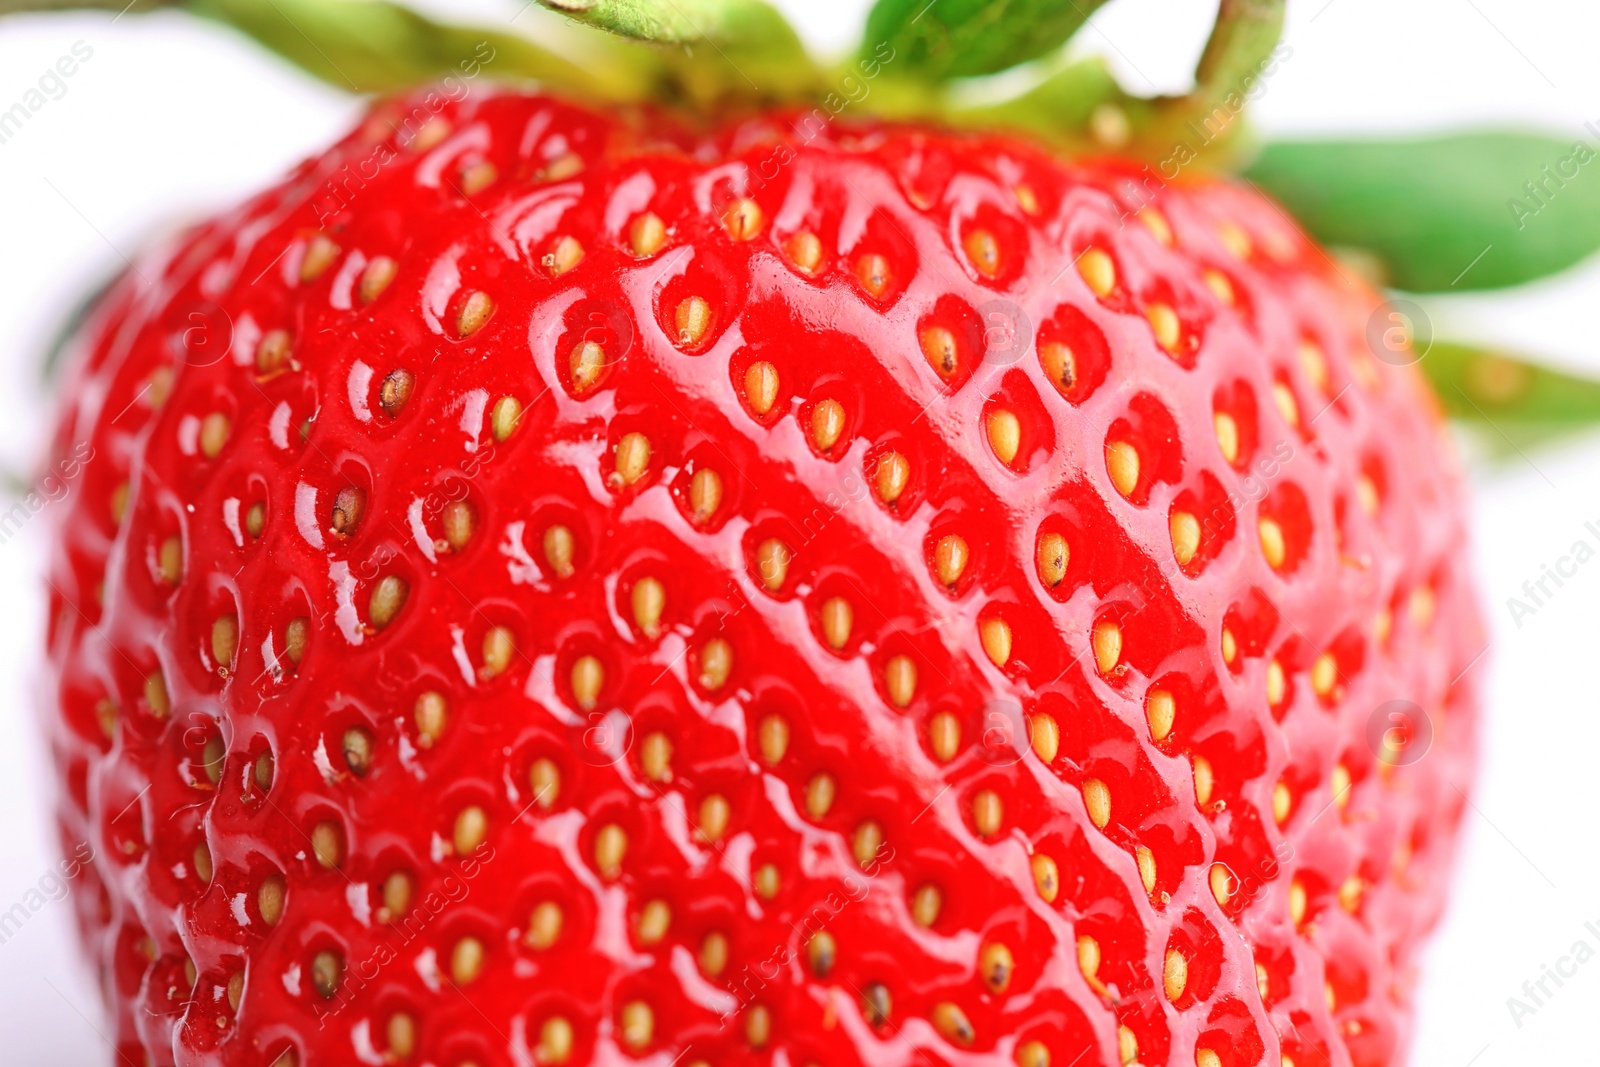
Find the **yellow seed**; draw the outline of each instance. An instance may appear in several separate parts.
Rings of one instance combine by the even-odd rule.
[[[1297,354],[1303,371],[1318,391],[1327,393],[1329,383],[1328,366],[1324,352],[1316,342],[1309,339],[1302,339],[1298,347]]]
[[[642,477],[648,468],[651,451],[650,443],[643,433],[631,432],[624,435],[618,442],[615,452],[615,468],[612,479],[615,486],[632,486]]]
[[[903,708],[909,705],[915,693],[917,682],[917,668],[908,656],[900,655],[891,658],[886,664],[884,674],[885,686],[890,700],[895,706]]]
[[[1183,567],[1193,559],[1199,548],[1201,537],[1200,523],[1194,515],[1188,512],[1179,511],[1171,513],[1169,525],[1175,560]]]
[[[115,486],[109,499],[109,512],[114,524],[120,526],[126,514],[130,488],[128,481],[122,481]]]
[[[821,610],[821,624],[825,640],[835,651],[843,649],[849,639],[853,623],[853,610],[849,601],[841,597],[832,597],[824,603]]]
[[[257,345],[255,360],[258,375],[265,377],[275,376],[291,366],[291,338],[286,330],[274,330],[266,333]]]
[[[242,972],[236,971],[229,977],[226,988],[226,994],[231,1010],[237,1012],[242,998],[244,983],[244,977]]]
[[[1346,766],[1341,763],[1336,765],[1330,777],[1330,789],[1337,807],[1343,810],[1348,803],[1351,785],[1351,776]]]
[[[1025,184],[1019,184],[1012,190],[1018,206],[1027,214],[1034,215],[1038,213],[1040,206],[1036,195],[1032,188]]]
[[[647,258],[656,254],[665,244],[667,235],[665,226],[661,218],[652,212],[646,212],[634,218],[629,229],[629,237],[633,254],[638,258]]]
[[[1252,243],[1250,237],[1240,226],[1230,221],[1224,221],[1217,228],[1218,235],[1225,248],[1235,257],[1242,260],[1250,257],[1252,250]]]
[[[774,538],[763,541],[757,548],[757,571],[763,585],[769,592],[777,592],[784,584],[792,555],[791,550],[783,541]]]
[[[852,852],[858,864],[864,868],[870,865],[876,858],[884,842],[882,827],[874,820],[865,820],[856,827],[852,840]]]
[[[824,399],[814,406],[811,416],[812,441],[817,450],[827,452],[837,443],[844,429],[845,416],[843,407],[836,400]]]
[[[892,278],[890,266],[886,258],[878,254],[869,253],[861,256],[856,263],[856,276],[865,291],[874,299],[881,300],[889,290]]]
[[[430,748],[443,734],[447,720],[448,708],[444,696],[436,691],[429,691],[420,695],[415,703],[414,715],[418,730],[420,747]]]
[[[384,881],[384,903],[378,912],[385,912],[392,918],[411,907],[411,877],[401,870],[394,870]]]
[[[631,1049],[641,1050],[649,1046],[653,1038],[654,1018],[650,1007],[642,1002],[635,1001],[627,1004],[622,1008],[620,1023],[620,1032],[623,1043]]]
[[[479,673],[480,678],[485,679],[496,677],[504,672],[509,666],[516,651],[514,636],[509,628],[500,626],[492,627],[486,632],[483,640],[482,663]]]
[[[1231,465],[1236,464],[1239,458],[1240,442],[1238,424],[1231,414],[1219,411],[1214,413],[1214,429],[1217,442],[1225,460]]]
[[[552,525],[545,530],[542,539],[542,545],[546,560],[557,578],[569,578],[574,572],[573,563],[574,543],[571,531],[563,525]]]
[[[1358,477],[1356,484],[1356,494],[1359,505],[1367,516],[1373,517],[1377,515],[1381,501],[1376,485],[1371,478],[1363,474]]]
[[[452,840],[457,855],[466,855],[472,853],[486,839],[488,828],[487,816],[482,808],[476,805],[468,805],[457,814],[453,830]]]
[[[1070,555],[1068,543],[1063,535],[1053,532],[1046,532],[1039,537],[1037,548],[1037,566],[1040,579],[1047,588],[1055,588],[1064,580]]]
[[[949,1002],[941,1002],[934,1007],[931,1018],[935,1027],[945,1039],[956,1045],[965,1047],[971,1044],[975,1038],[973,1027],[966,1015],[958,1006]]]
[[[381,579],[374,588],[369,601],[369,618],[373,627],[381,630],[391,623],[404,605],[409,593],[408,584],[402,579],[392,574]]]
[[[345,486],[335,495],[330,514],[330,528],[335,535],[341,538],[345,538],[353,534],[359,525],[365,506],[365,494],[357,486]]]
[[[875,486],[879,500],[888,505],[892,505],[900,498],[909,480],[910,470],[909,464],[905,457],[898,452],[890,451],[880,456],[875,469]]]
[[[770,1010],[762,1004],[751,1006],[747,1015],[745,1029],[746,1040],[751,1047],[758,1050],[764,1048],[770,1039],[772,1023]]]
[[[1227,276],[1216,270],[1206,270],[1203,275],[1203,280],[1207,287],[1221,304],[1232,307],[1236,301],[1233,285]]]
[[[1307,893],[1301,881],[1297,878],[1291,882],[1288,893],[1288,904],[1291,921],[1295,926],[1300,926],[1304,920],[1307,908]]]
[[[282,916],[285,902],[286,886],[284,878],[279,875],[273,875],[264,880],[258,888],[257,895],[258,910],[264,922],[270,925],[276,925]]]
[[[870,1026],[877,1028],[883,1028],[888,1022],[892,1007],[889,992],[885,985],[876,982],[867,985],[863,992],[863,1014]]]
[[[1118,1025],[1118,1036],[1119,1061],[1124,1067],[1128,1067],[1136,1061],[1138,1053],[1138,1045],[1136,1036],[1127,1025]]]
[[[947,586],[953,586],[958,582],[966,567],[969,559],[969,549],[966,541],[958,535],[946,535],[939,540],[935,547],[935,572],[940,582]]]
[[[770,714],[762,718],[758,728],[758,743],[764,762],[771,766],[780,763],[786,754],[790,740],[790,728],[787,719],[777,714]]]
[[[807,945],[808,963],[813,974],[819,978],[825,978],[832,970],[837,957],[837,947],[834,937],[824,929],[813,935]]]
[[[1281,526],[1274,518],[1262,517],[1258,523],[1258,532],[1260,544],[1266,560],[1273,569],[1278,570],[1284,566],[1287,551],[1284,533]]]
[[[596,343],[587,341],[575,346],[569,358],[569,366],[574,392],[581,394],[592,388],[601,378],[606,368],[604,349]]]
[[[1264,1003],[1269,1000],[1271,983],[1269,973],[1264,965],[1257,962],[1255,966],[1258,992]]]
[[[580,242],[568,235],[559,236],[551,245],[550,250],[541,258],[541,264],[552,277],[559,276],[573,269],[584,257],[585,251]]]
[[[767,863],[757,869],[754,880],[754,888],[758,896],[769,901],[775,898],[781,887],[781,875],[775,864]]]
[[[929,736],[930,746],[936,758],[941,762],[947,763],[954,759],[960,748],[962,731],[960,721],[955,715],[949,712],[939,712],[929,721]]]
[[[1225,908],[1232,898],[1234,887],[1234,878],[1226,865],[1219,862],[1212,865],[1209,875],[1210,888],[1218,905]]]
[[[974,825],[980,837],[989,838],[998,833],[1003,823],[1003,804],[998,794],[991,790],[982,790],[973,799],[973,817]]]
[[[260,538],[266,518],[265,504],[261,502],[255,502],[247,511],[245,523],[246,532],[253,538]]]
[[[270,790],[274,773],[274,761],[271,749],[267,748],[261,751],[255,761],[253,768],[253,778],[256,785],[263,791]]]
[[[699,344],[704,338],[710,326],[711,320],[711,309],[709,303],[701,296],[690,296],[679,303],[675,312],[675,325],[678,332],[677,340],[680,347],[691,348]]]
[[[1163,976],[1164,991],[1169,1001],[1177,1001],[1185,991],[1188,979],[1188,960],[1178,949],[1169,948],[1165,956]]]
[[[1329,699],[1333,696],[1338,682],[1338,663],[1330,652],[1323,652],[1314,659],[1311,671],[1311,682],[1313,690],[1320,698]]]
[[[225,674],[231,666],[237,646],[238,632],[238,621],[236,615],[220,616],[213,622],[211,634],[212,660],[217,669]]]
[[[1222,1067],[1221,1060],[1217,1053],[1209,1049],[1201,1048],[1196,1050],[1195,1059],[1196,1067]]]
[[[441,512],[441,524],[444,535],[444,543],[451,551],[461,551],[470,541],[476,529],[476,514],[471,504],[461,500],[454,500],[446,504]]]
[[[1160,742],[1170,734],[1175,721],[1176,707],[1175,699],[1172,693],[1164,689],[1154,688],[1148,692],[1145,703],[1145,711],[1153,741]]]
[[[1098,990],[1103,988],[1096,978],[1101,961],[1101,951],[1097,940],[1088,935],[1079,935],[1076,945],[1078,962],[1082,974]]]
[[[317,824],[313,829],[311,839],[314,854],[319,864],[326,869],[332,869],[339,866],[342,861],[343,853],[342,835],[337,825],[329,820]]]
[[[1272,388],[1274,403],[1281,416],[1290,426],[1295,427],[1299,426],[1299,409],[1297,401],[1292,391],[1287,384],[1281,381],[1275,381]]]
[[[341,751],[347,766],[356,777],[363,777],[370,769],[373,755],[374,739],[369,730],[359,726],[353,726],[345,731],[341,740]]]
[[[805,798],[807,813],[814,819],[820,819],[826,816],[836,796],[837,788],[835,778],[824,772],[820,772],[812,777],[807,784]]]
[[[541,757],[530,764],[529,777],[533,803],[545,810],[551,809],[557,801],[560,791],[561,777],[559,768],[553,760]]]
[[[635,932],[640,944],[652,945],[661,941],[666,935],[670,927],[671,917],[670,907],[662,900],[653,900],[646,903],[642,909],[636,923]]]
[[[648,638],[655,638],[660,632],[659,625],[665,601],[664,588],[658,580],[652,577],[644,577],[635,582],[630,595],[631,605],[635,622],[640,631]]]
[[[1063,396],[1067,396],[1076,385],[1078,374],[1075,355],[1069,347],[1059,342],[1045,342],[1039,346],[1039,355],[1042,368],[1046,376]]]
[[[559,905],[550,901],[545,901],[538,904],[533,910],[525,940],[528,945],[537,950],[549,949],[560,937],[564,923],[564,913]]]
[[[1157,302],[1149,305],[1145,312],[1159,346],[1170,354],[1177,352],[1181,338],[1181,323],[1174,309],[1168,304]]]
[[[1102,780],[1092,778],[1083,781],[1082,790],[1085,804],[1092,822],[1100,829],[1104,829],[1109,821],[1111,810],[1111,799],[1108,787]]]
[[[495,308],[494,302],[487,294],[480,291],[473,291],[464,302],[457,318],[457,327],[459,335],[464,338],[475,334],[487,323]]]
[[[494,184],[498,177],[498,169],[489,161],[477,161],[463,168],[460,174],[460,182],[461,192],[468,197],[473,196]]]
[[[1131,497],[1138,486],[1141,462],[1137,449],[1130,443],[1123,441],[1113,441],[1106,446],[1106,460],[1108,473],[1114,486],[1120,494],[1126,498]]]
[[[979,273],[988,278],[997,277],[1001,267],[1000,249],[994,235],[985,229],[973,229],[964,237],[963,246],[968,259]]]
[[[386,1026],[386,1033],[390,1054],[400,1059],[408,1059],[415,1049],[416,1039],[416,1023],[412,1016],[398,1011],[389,1017]]]
[[[959,353],[953,333],[944,327],[932,326],[923,330],[920,335],[920,342],[923,353],[928,363],[943,378],[949,378],[959,366]]]
[[[302,616],[290,620],[285,629],[285,654],[291,663],[298,665],[303,659],[310,636],[310,620]]]
[[[1115,289],[1117,280],[1115,265],[1109,254],[1095,246],[1083,251],[1077,261],[1079,273],[1095,294],[1102,298],[1107,296]]]
[[[1231,666],[1237,658],[1237,640],[1231,629],[1225,626],[1221,632],[1220,647],[1225,662]]]
[[[1192,760],[1195,795],[1197,806],[1204,808],[1209,807],[1214,787],[1214,776],[1211,764],[1204,756],[1195,755]]]
[[[987,419],[987,435],[991,448],[1002,463],[1009,465],[1016,459],[1020,445],[1020,423],[1015,413],[1006,409],[996,409],[990,413]]]
[[[1010,627],[1004,620],[997,618],[989,618],[980,622],[980,638],[986,654],[997,667],[1003,667],[1010,658],[1012,646],[1012,633]]]
[[[1364,889],[1364,884],[1358,875],[1352,874],[1341,883],[1337,895],[1341,908],[1354,915],[1359,909]]]
[[[718,690],[725,684],[731,671],[733,658],[731,645],[723,638],[712,638],[701,648],[699,657],[700,665],[698,680],[701,687],[709,691]]]
[[[536,1062],[540,1064],[564,1064],[570,1059],[574,1041],[573,1028],[568,1020],[560,1016],[553,1016],[544,1021],[540,1029],[539,1040],[535,1053]]]
[[[713,931],[706,935],[702,941],[698,958],[701,970],[710,977],[719,977],[726,967],[729,957],[729,945],[726,936],[719,932]]]
[[[600,875],[604,880],[613,881],[620,875],[622,862],[627,850],[628,840],[625,831],[617,824],[607,824],[597,833],[594,848],[595,865]]]
[[[1287,686],[1286,677],[1283,667],[1276,658],[1269,660],[1266,671],[1266,694],[1269,706],[1275,708],[1281,705],[1285,699]]]
[[[1141,882],[1147,894],[1153,894],[1156,886],[1156,870],[1153,852],[1148,848],[1142,845],[1136,847],[1135,854],[1137,866],[1141,877]]]
[[[1015,967],[1014,957],[1011,951],[1004,943],[992,942],[984,947],[979,953],[978,968],[979,976],[991,993],[998,994],[1003,993],[1009,986]]]
[[[1048,1048],[1042,1041],[1032,1040],[1021,1044],[1017,1049],[1014,1057],[1017,1067],[1051,1067],[1051,1060]]]
[[[689,498],[692,518],[695,523],[703,525],[713,517],[722,502],[723,494],[723,485],[720,477],[713,469],[702,467],[694,472],[689,486]]]
[[[398,266],[395,260],[388,256],[380,255],[372,259],[363,271],[358,288],[359,298],[362,304],[370,304],[382,294],[392,282],[397,274]]]
[[[523,413],[522,405],[515,397],[505,396],[497,401],[491,413],[491,431],[496,441],[503,442],[509,438],[518,426]]]
[[[822,260],[822,247],[819,238],[811,231],[801,231],[789,238],[784,244],[785,253],[793,265],[803,274],[810,276],[815,274]]]
[[[473,937],[464,937],[457,941],[451,953],[451,975],[456,985],[466,985],[475,980],[481,972],[484,963],[485,949],[481,941]]]
[[[213,863],[208,846],[203,842],[196,846],[193,856],[193,862],[196,875],[199,880],[205,883],[210,883],[214,872]]]
[[[153,715],[159,719],[166,719],[170,714],[170,701],[168,691],[163,674],[158,670],[146,676],[144,687],[144,698]]]
[[[646,736],[641,744],[640,755],[641,768],[646,778],[652,781],[665,783],[672,780],[671,760],[673,749],[670,739],[663,732],[655,731]]]
[[[1051,715],[1044,713],[1037,713],[1029,721],[1029,729],[1031,744],[1034,752],[1046,763],[1052,763],[1059,751],[1060,737],[1060,729],[1056,719]]]
[[[1427,629],[1433,620],[1436,605],[1434,593],[1429,586],[1421,586],[1414,590],[1408,600],[1408,613],[1413,625],[1420,629]]]
[[[1291,790],[1287,783],[1281,780],[1274,785],[1272,796],[1272,811],[1275,822],[1281,826],[1288,818],[1292,811],[1293,797]]]
[[[570,683],[575,702],[581,710],[588,711],[595,707],[604,681],[604,669],[598,658],[592,655],[585,655],[578,658],[573,664],[570,674]]]
[[[770,412],[776,402],[779,385],[778,372],[773,364],[766,362],[755,362],[746,369],[744,379],[745,399],[757,416],[765,416]]]
[[[231,421],[227,415],[219,412],[212,412],[205,416],[200,425],[198,442],[201,453],[208,458],[215,458],[225,445],[231,431]]]
[[[733,202],[723,214],[723,226],[730,237],[737,241],[747,241],[761,234],[765,222],[764,213],[754,199],[742,198]]]
[[[1094,624],[1091,636],[1091,643],[1097,668],[1102,675],[1111,675],[1119,667],[1122,650],[1122,634],[1119,624],[1110,620],[1100,620]]]
[[[925,883],[914,892],[911,904],[912,919],[921,927],[930,928],[936,923],[942,908],[943,899],[942,892],[936,884]]]
[[[1046,903],[1053,903],[1059,892],[1060,883],[1058,866],[1053,858],[1043,854],[1037,854],[1032,857],[1031,866],[1037,892]]]

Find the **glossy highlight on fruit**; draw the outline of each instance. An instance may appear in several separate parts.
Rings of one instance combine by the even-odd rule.
[[[693,135],[656,113],[604,113],[505,90],[419,113],[415,97],[383,103],[351,137],[258,199],[191,232],[113,290],[90,324],[57,439],[63,455],[89,441],[83,491],[64,506],[51,571],[51,729],[64,848],[95,847],[73,900],[125,1060],[159,1065],[600,1064],[1390,1065],[1405,1054],[1420,942],[1438,916],[1472,762],[1479,629],[1466,564],[1461,482],[1422,379],[1367,352],[1362,331],[1376,301],[1253,191],[1214,178],[1159,185],[1122,163],[1062,162],[1018,141],[885,125],[799,126],[781,112]],[[1400,758],[1369,743],[1374,714],[1400,701],[1429,739]]]

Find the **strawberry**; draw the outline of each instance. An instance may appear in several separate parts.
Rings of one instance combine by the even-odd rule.
[[[119,1060],[132,1064],[655,1064],[1384,1065],[1400,1062],[1410,1036],[1419,947],[1437,917],[1471,770],[1478,624],[1465,562],[1461,481],[1422,377],[1367,350],[1365,324],[1378,302],[1251,188],[1214,177],[1165,182],[1118,160],[1070,162],[1008,137],[768,111],[699,132],[655,111],[597,109],[515,91],[400,97],[275,189],[190,233],[111,292],[91,325],[58,436],[60,454],[84,457],[83,491],[63,507],[51,573],[51,729],[64,847],[92,846],[73,900],[113,1018]]]

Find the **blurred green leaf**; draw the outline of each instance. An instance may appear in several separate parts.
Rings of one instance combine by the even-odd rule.
[[[1244,174],[1282,202],[1307,229],[1325,244],[1368,249],[1385,265],[1389,286],[1416,292],[1497,288],[1523,283],[1561,271],[1600,249],[1600,171],[1595,149],[1585,141],[1515,133],[1472,133],[1424,140],[1298,141],[1269,144]]]
[[[979,75],[1004,70],[1046,54],[1062,46],[1106,0],[877,0],[869,13],[863,41],[862,58],[883,60],[882,48],[892,49],[897,71],[932,80]]]
[[[1504,352],[1461,343],[1435,341],[1419,364],[1448,416],[1475,429],[1491,455],[1506,457],[1578,431],[1600,427],[1600,381],[1559,371]]]

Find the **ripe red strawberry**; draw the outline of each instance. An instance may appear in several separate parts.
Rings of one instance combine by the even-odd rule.
[[[1421,378],[1372,358],[1362,335],[1376,301],[1254,192],[1218,179],[1164,185],[1119,164],[1066,164],[1011,140],[871,125],[805,126],[780,113],[694,137],[653,114],[598,114],[539,96],[504,93],[383,105],[360,131],[245,208],[197,230],[105,301],[71,391],[58,448],[92,447],[83,491],[62,512],[50,638],[62,840],[95,848],[75,901],[128,1064],[655,1064],[1386,1065],[1403,1058],[1420,940],[1437,918],[1471,764],[1478,627],[1464,565],[1461,487]]]

